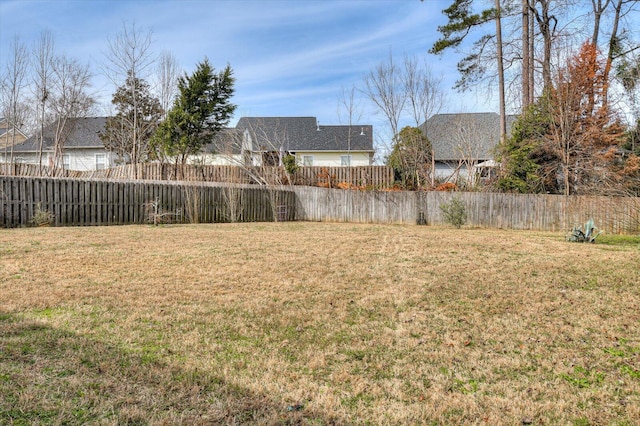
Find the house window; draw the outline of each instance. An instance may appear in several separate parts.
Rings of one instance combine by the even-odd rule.
[[[343,167],[347,167],[351,166],[351,155],[341,155],[341,166]]]
[[[95,159],[95,170],[102,170],[106,168],[106,155],[104,154],[96,154]]]
[[[304,155],[303,158],[303,166],[313,166],[313,156],[311,155]]]
[[[62,159],[62,165],[64,170],[69,170],[70,168],[70,156],[67,154],[63,154]]]

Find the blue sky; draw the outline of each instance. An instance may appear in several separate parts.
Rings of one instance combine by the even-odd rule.
[[[153,50],[158,53],[165,49],[174,53],[183,71],[192,72],[196,64],[206,56],[214,67],[219,69],[230,63],[236,78],[236,93],[232,101],[238,105],[234,122],[241,116],[317,116],[321,124],[338,124],[338,101],[342,88],[361,85],[365,74],[392,53],[398,61],[406,54],[427,60],[434,74],[443,76],[443,87],[449,94],[448,111],[497,111],[497,102],[484,96],[462,95],[450,90],[458,76],[455,64],[460,57],[451,51],[442,58],[426,54],[438,35],[436,28],[446,21],[440,10],[448,6],[450,0],[319,0],[278,1],[222,0],[0,0],[0,56],[3,66],[15,33],[29,47],[33,46],[43,30],[52,30],[57,51],[88,63],[95,75],[93,88],[106,113],[114,88],[101,74],[99,63],[104,63],[108,37],[114,37],[122,28],[123,23],[135,22],[136,28],[153,31]],[[383,119],[362,103],[362,123],[377,125]]]

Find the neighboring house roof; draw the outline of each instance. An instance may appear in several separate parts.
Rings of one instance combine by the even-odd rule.
[[[64,144],[64,149],[74,148],[78,149],[99,148],[104,148],[104,145],[98,134],[104,131],[106,123],[106,117],[88,117],[86,118],[72,118],[68,119],[66,125],[70,132]],[[29,138],[22,143],[14,146],[14,152],[35,152],[39,151],[40,141],[40,133]],[[43,151],[53,151],[55,130],[56,123],[52,123],[44,129],[44,136]]]
[[[498,114],[491,112],[487,113],[471,113],[435,114],[419,127],[431,142],[436,161],[454,161],[465,160],[484,161],[493,159],[493,151],[500,139],[500,118]],[[507,116],[507,135],[509,133],[516,116]]]
[[[315,117],[242,117],[238,122],[236,128],[244,131],[248,131],[252,141],[254,150],[277,150],[281,149],[292,152],[303,151],[373,151],[372,125],[319,125]]]
[[[214,136],[214,140],[203,147],[202,151],[206,153],[233,155],[238,155],[242,153],[243,131],[236,128],[224,128]]]
[[[319,126],[315,117],[242,117],[235,128],[226,128],[216,134],[213,141],[202,148],[205,153],[226,154],[240,154],[243,150],[243,145],[247,143],[245,135],[249,136],[253,151],[263,150],[308,151],[373,151],[372,125],[339,125]],[[107,117],[88,117],[86,118],[71,118],[66,122],[70,133],[64,144],[65,149],[105,148],[99,135],[105,128]],[[38,152],[40,144],[40,135],[37,134],[14,146],[14,152]],[[44,129],[44,151],[53,151],[55,128],[55,122]]]
[[[11,146],[13,141],[14,146],[22,142],[27,139],[26,135],[15,126],[15,140],[13,131],[14,127],[10,125],[8,119],[4,118],[0,118],[0,148],[7,148]]]

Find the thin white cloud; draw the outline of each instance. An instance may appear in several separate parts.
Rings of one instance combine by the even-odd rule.
[[[239,105],[238,111],[251,111],[256,115],[317,115],[325,124],[337,120],[337,99],[341,88],[361,83],[363,75],[392,52],[399,57],[406,53],[412,55],[424,55],[437,36],[435,29],[444,19],[440,12],[450,0],[405,1],[397,0],[343,0],[269,1],[175,0],[157,1],[145,0],[93,1],[51,0],[1,0],[0,5],[0,57],[4,65],[10,38],[17,32],[30,47],[43,29],[50,29],[55,37],[57,48],[83,62],[90,61],[95,75],[100,75],[99,62],[103,61],[107,38],[119,32],[124,22],[135,22],[140,29],[152,29],[155,51],[172,50],[184,71],[191,72],[206,55],[215,68],[221,68],[230,63],[237,79],[235,103]],[[431,57],[435,71],[442,69],[447,71],[450,86],[457,73],[452,59]],[[113,87],[97,76],[94,85],[102,102],[108,105]],[[372,123],[377,117],[369,117]]]

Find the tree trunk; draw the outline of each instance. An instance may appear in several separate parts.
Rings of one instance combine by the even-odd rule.
[[[540,4],[541,8],[539,12],[535,6],[530,10],[533,12],[543,39],[543,60],[542,64],[543,86],[543,93],[547,93],[552,86],[551,67],[551,59],[552,35],[555,29],[556,18],[549,15],[549,9],[551,0],[535,0],[534,4]],[[552,29],[552,21],[554,25]]]
[[[529,76],[529,104],[533,104],[535,101],[535,34],[535,25],[534,18],[533,14],[529,13],[529,21],[528,25],[529,31],[529,54],[528,58]],[[531,0],[528,0],[529,4],[531,4]]]
[[[501,25],[501,13],[500,0],[495,0],[496,10],[496,29],[497,51],[498,78],[499,82],[500,124],[500,143],[504,142],[506,135],[506,119],[505,96],[504,71],[503,60],[503,53]]]
[[[612,64],[615,47],[617,40],[617,34],[620,16],[623,3],[623,0],[618,0],[618,1],[615,7],[615,12],[612,30],[609,42],[608,54],[607,59],[605,66],[604,73],[604,81],[605,85],[603,96],[603,101],[605,105],[609,102],[608,101],[609,75],[612,67]]]
[[[532,97],[530,91],[531,87],[530,76],[530,65],[529,60],[530,54],[529,50],[530,46],[529,31],[529,4],[528,0],[522,0],[522,77],[522,110],[523,112],[528,108],[531,103],[531,99]]]

